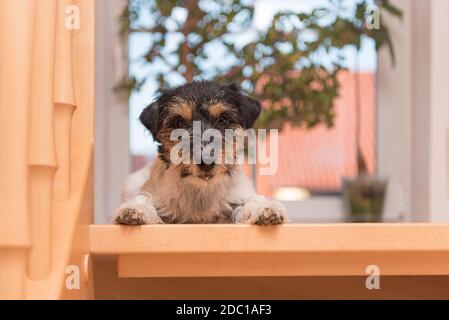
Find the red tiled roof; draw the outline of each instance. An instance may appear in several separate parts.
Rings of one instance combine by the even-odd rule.
[[[312,191],[323,192],[335,192],[340,190],[342,177],[356,175],[355,122],[355,111],[354,74],[347,72],[342,72],[339,77],[341,85],[340,96],[336,101],[335,108],[336,117],[334,127],[328,129],[324,124],[310,129],[286,127],[279,135],[278,172],[272,176],[259,176],[257,181],[258,191],[264,194],[271,195],[275,188],[283,186],[293,186],[305,188]],[[369,173],[374,173],[376,164],[376,113],[375,74],[361,73],[360,78],[361,102],[361,146],[366,159]]]

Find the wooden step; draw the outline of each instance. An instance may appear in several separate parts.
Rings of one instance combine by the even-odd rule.
[[[90,225],[90,250],[92,255],[110,255],[117,256],[118,276],[125,278],[154,277],[231,277],[302,276],[355,276],[366,275],[368,266],[376,265],[382,275],[449,275],[449,224],[291,224],[275,227],[264,227],[240,225],[157,225],[137,227],[128,227],[101,225]]]

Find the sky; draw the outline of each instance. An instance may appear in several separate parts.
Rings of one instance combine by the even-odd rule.
[[[139,155],[154,156],[156,153],[156,146],[149,132],[142,126],[138,120],[140,114],[145,107],[153,102],[154,94],[157,89],[156,81],[147,81],[146,85],[139,92],[133,93],[130,99],[130,112],[129,116],[130,124],[130,153],[133,155]],[[309,12],[315,7],[320,7],[328,3],[328,0],[303,0],[299,1],[289,0],[256,0],[255,4],[254,21],[254,28],[258,29],[262,29],[269,25],[274,15],[279,11],[288,9],[297,12]],[[129,44],[130,68],[130,73],[138,77],[145,75],[151,68],[135,62],[148,48],[151,39],[150,35],[144,34],[131,34]],[[376,54],[373,41],[367,40],[363,45],[359,57],[360,71],[373,72],[377,69]],[[355,50],[349,49],[344,52],[348,61],[354,62],[356,55]],[[218,61],[224,57],[220,55],[219,47],[211,49],[216,51],[215,58]],[[356,0],[347,0],[349,5],[353,4]],[[349,69],[353,69],[353,65],[349,64]],[[177,78],[173,78],[173,83],[177,82]],[[248,33],[248,38],[252,35]]]

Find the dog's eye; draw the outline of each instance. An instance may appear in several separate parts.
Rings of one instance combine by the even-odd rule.
[[[174,119],[171,123],[171,127],[176,128],[184,128],[186,124],[185,120],[181,118],[178,118]]]
[[[220,116],[219,120],[218,121],[220,125],[224,126],[229,125],[230,121],[229,120],[226,116]]]
[[[181,119],[178,119],[176,122],[176,127],[179,128],[183,128],[185,125],[185,121]]]

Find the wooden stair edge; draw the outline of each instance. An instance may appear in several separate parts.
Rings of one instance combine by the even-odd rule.
[[[449,275],[449,224],[322,224],[316,225],[306,224],[290,224],[276,227],[266,227],[239,225],[163,225],[132,227],[97,225],[90,225],[90,252],[94,255],[117,255],[118,277],[129,278],[152,277],[255,277],[280,276],[366,276],[372,265],[383,275]]]
[[[111,225],[90,225],[90,251],[94,254],[128,254],[151,253],[215,253],[258,252],[262,253],[273,252],[358,252],[365,251],[388,252],[419,251],[444,251],[449,252],[449,224],[412,223],[408,224],[401,224],[288,224],[280,226],[268,227],[241,225],[149,225],[137,227],[127,227]]]

